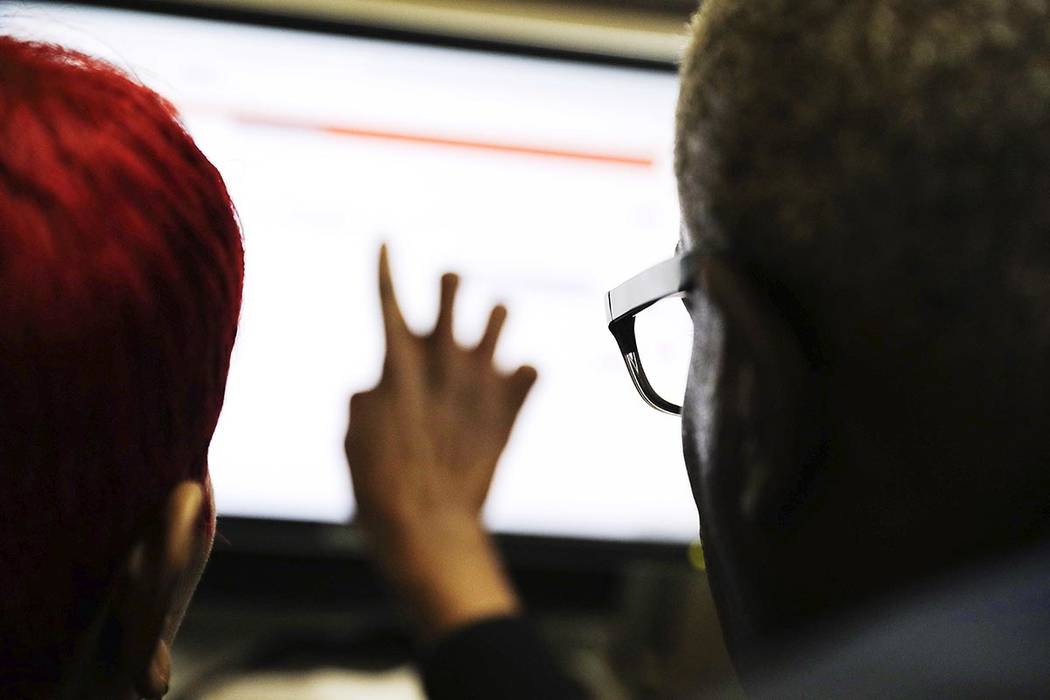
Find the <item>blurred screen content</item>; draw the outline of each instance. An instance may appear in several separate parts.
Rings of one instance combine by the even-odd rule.
[[[18,3],[0,9],[4,32],[61,43],[110,60],[173,101],[199,145],[225,177],[242,221],[246,254],[244,304],[223,413],[209,454],[220,514],[344,523],[355,510],[342,446],[349,396],[377,381],[384,351],[375,272],[379,242],[389,242],[400,301],[409,323],[422,332],[434,321],[440,273],[452,269],[462,274],[456,333],[463,344],[477,341],[492,303],[504,302],[511,312],[497,358],[509,369],[527,361],[541,373],[502,461],[485,513],[490,526],[500,532],[639,541],[687,541],[697,534],[696,515],[682,461],[679,421],[647,408],[634,391],[603,316],[603,292],[674,252],[679,217],[672,166],[676,77],[670,72],[314,33],[132,11]],[[691,325],[679,299],[668,299],[639,317],[638,337],[645,368],[662,393],[680,403],[689,359]]]

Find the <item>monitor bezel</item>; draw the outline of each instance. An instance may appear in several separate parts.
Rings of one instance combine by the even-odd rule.
[[[435,32],[342,19],[227,5],[205,4],[174,0],[32,0],[40,4],[93,7],[234,23],[331,35],[394,41],[423,45],[626,68],[673,74],[679,69],[675,62],[583,50],[577,50]],[[553,569],[591,573],[621,570],[625,562],[638,560],[657,561],[685,565],[688,560],[688,550],[694,543],[653,540],[621,540],[550,535],[495,532],[494,536],[501,551],[513,569]],[[366,556],[366,544],[355,525],[318,522],[219,515],[215,553],[220,557],[226,552],[272,556],[311,556],[323,559],[361,558]]]
[[[491,39],[443,31],[418,29],[360,20],[239,6],[178,0],[32,0],[37,3],[64,6],[79,6],[118,9],[151,14],[169,15],[334,35],[404,42],[432,46],[597,64],[675,74],[679,68],[677,62],[592,50],[579,50],[499,39]]]

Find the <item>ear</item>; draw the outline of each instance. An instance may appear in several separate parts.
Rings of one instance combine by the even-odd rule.
[[[126,566],[125,575],[115,591],[114,611],[120,623],[119,665],[121,671],[139,696],[147,698],[161,697],[167,692],[171,669],[169,630],[180,582],[188,575],[203,536],[201,521],[205,500],[202,485],[194,481],[185,481],[175,487],[161,510],[132,548]]]
[[[808,480],[808,472],[818,440],[819,412],[814,373],[797,334],[785,317],[753,283],[750,277],[720,258],[712,258],[703,269],[703,285],[707,296],[720,312],[724,326],[726,344],[720,379],[719,412],[737,423],[731,432],[733,444],[720,447],[735,451],[734,470],[738,470],[738,514],[743,522],[760,529],[777,528],[792,511]]]

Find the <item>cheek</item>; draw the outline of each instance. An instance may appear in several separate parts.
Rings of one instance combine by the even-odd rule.
[[[693,346],[682,417],[683,448],[690,479],[696,497],[702,476],[708,472],[713,462],[714,438],[719,420],[717,394],[722,358],[722,325],[714,311],[701,296],[692,300],[694,333]]]
[[[691,377],[687,386],[682,416],[682,440],[683,454],[687,472],[696,505],[702,516],[704,498],[704,488],[705,476],[710,472],[713,419],[712,406],[707,396],[708,392],[707,388]]]

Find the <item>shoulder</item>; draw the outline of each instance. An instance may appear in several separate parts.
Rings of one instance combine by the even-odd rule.
[[[987,570],[919,594],[902,604],[886,607],[831,632],[758,685],[760,697],[957,697],[1050,697],[1050,546],[1042,546]]]

